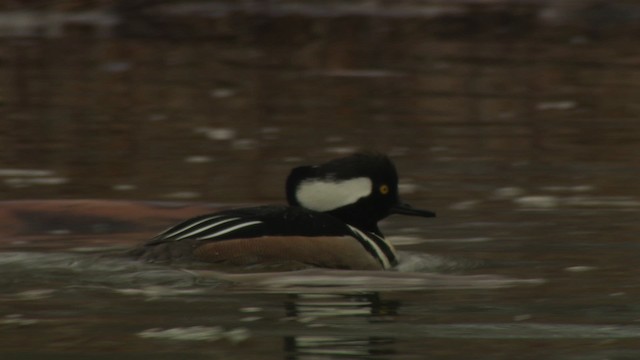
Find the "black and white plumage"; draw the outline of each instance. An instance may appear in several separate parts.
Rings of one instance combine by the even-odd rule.
[[[376,223],[390,214],[395,213],[427,217],[436,216],[432,212],[412,209],[399,201],[397,189],[397,176],[395,168],[390,160],[383,155],[357,154],[316,166],[304,166],[293,169],[287,180],[286,189],[289,206],[264,206],[236,209],[192,218],[164,231],[133,252],[137,256],[149,261],[178,260],[199,260],[211,262],[228,262],[238,264],[290,261],[321,267],[359,269],[389,269],[398,262],[392,245],[384,239]]]

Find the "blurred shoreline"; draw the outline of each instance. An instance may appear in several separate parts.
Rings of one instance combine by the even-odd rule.
[[[319,19],[353,18],[400,20],[414,20],[449,23],[468,23],[458,29],[461,35],[473,24],[495,24],[508,27],[513,26],[522,31],[545,26],[557,27],[564,26],[589,28],[593,31],[620,33],[629,28],[637,29],[640,18],[640,5],[631,1],[592,1],[488,0],[421,1],[329,1],[320,3],[313,1],[191,1],[171,2],[156,0],[139,1],[97,1],[47,2],[30,6],[17,3],[0,6],[0,37],[35,37],[54,38],[66,36],[81,31],[98,37],[151,36],[154,30],[163,25],[193,27],[195,21],[203,35],[220,31],[220,22],[241,18],[290,20],[300,18]],[[162,36],[167,32],[161,31],[158,35]],[[203,21],[210,26],[202,27]]]

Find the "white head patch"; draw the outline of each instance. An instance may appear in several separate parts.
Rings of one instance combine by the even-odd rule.
[[[365,176],[346,180],[316,179],[307,180],[302,182],[297,189],[296,193],[296,197],[301,206],[313,210],[322,212],[329,211],[357,202],[358,200],[371,194],[372,188],[372,181]]]

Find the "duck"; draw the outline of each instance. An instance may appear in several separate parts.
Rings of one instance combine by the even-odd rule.
[[[423,217],[436,217],[433,211],[417,209],[401,201],[398,190],[398,177],[395,165],[387,155],[375,153],[356,153],[320,164],[294,167],[286,178],[285,188],[287,205],[267,205],[232,209],[210,214],[206,214],[189,219],[170,227],[132,251],[132,255],[141,260],[154,263],[168,263],[190,261],[246,266],[292,262],[302,266],[338,269],[365,270],[391,270],[398,264],[398,256],[392,243],[386,240],[378,226],[379,221],[393,214]]]

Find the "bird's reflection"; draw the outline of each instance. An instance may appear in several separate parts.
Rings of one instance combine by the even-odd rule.
[[[393,321],[394,316],[398,314],[400,302],[393,300],[383,300],[378,293],[358,293],[354,294],[290,294],[284,304],[287,317],[304,322],[310,322],[324,318],[348,317],[352,320],[359,318],[366,322],[378,322]],[[368,357],[395,354],[395,338],[368,335],[327,333],[322,335],[317,335],[317,330],[315,335],[307,335],[285,336],[284,341],[285,358],[291,360],[347,358],[351,359],[358,358],[364,359]]]

